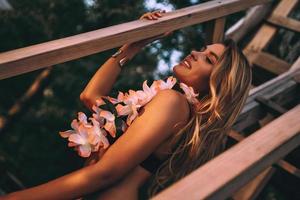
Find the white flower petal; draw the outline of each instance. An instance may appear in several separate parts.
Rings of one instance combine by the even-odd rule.
[[[60,131],[59,133],[61,137],[66,138],[67,138],[72,134],[77,133],[73,130],[68,130],[66,131]]]

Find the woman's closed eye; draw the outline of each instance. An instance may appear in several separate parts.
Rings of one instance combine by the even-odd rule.
[[[213,63],[208,57],[207,55],[206,57],[206,62],[211,63],[209,64],[213,64]]]
[[[206,58],[205,59],[207,63],[212,64],[213,64],[213,63],[207,55],[205,55]],[[203,46],[202,48],[201,46],[200,52],[202,52],[206,50],[207,48],[207,46]]]

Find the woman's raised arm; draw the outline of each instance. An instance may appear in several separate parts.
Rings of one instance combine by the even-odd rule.
[[[128,128],[120,138],[112,145],[108,149],[104,154],[100,161],[95,164],[86,167],[64,176],[41,185],[21,191],[15,192],[3,197],[3,200],[8,200],[12,199],[17,200],[30,199],[34,200],[61,199],[74,199],[95,191],[107,188],[122,178],[133,169],[147,157],[164,141],[172,135],[178,126],[187,123],[189,114],[189,106],[184,96],[173,90],[167,89],[159,92],[149,103],[145,105],[144,109]]]
[[[121,70],[121,69],[118,63],[120,59],[124,57],[125,55],[130,60],[133,56],[141,50],[135,46],[128,44],[124,44],[121,48],[123,51],[120,55],[115,58],[109,58],[98,70],[94,75],[80,95],[80,100],[91,110],[93,104],[95,104],[95,100],[99,97],[108,95],[119,74]]]
[[[121,70],[118,63],[121,59],[125,56],[130,60],[145,46],[149,43],[166,36],[170,35],[173,32],[167,32],[164,34],[145,39],[132,43],[123,45],[121,48],[124,51],[120,55],[115,58],[109,58],[98,70],[94,75],[80,95],[80,100],[91,110],[93,104],[95,104],[96,99],[100,97],[100,96],[104,96],[108,95],[112,88]],[[146,13],[140,17],[140,20],[144,19],[151,20],[156,20],[161,17],[165,11],[155,11]]]

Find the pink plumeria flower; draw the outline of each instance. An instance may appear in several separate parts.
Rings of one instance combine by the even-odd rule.
[[[134,104],[129,104],[124,106],[120,104],[119,103],[116,107],[116,109],[118,113],[119,116],[126,115],[128,115],[126,122],[128,126],[131,125],[132,121],[138,116],[138,106]]]
[[[165,82],[162,80],[158,80],[153,82],[152,86],[155,87],[156,91],[158,91],[166,89],[170,89],[175,85],[177,80],[173,76],[169,76],[171,77],[168,77],[167,81]]]
[[[88,128],[90,138],[89,138],[91,143],[94,144],[96,144],[95,149],[92,149],[93,153],[94,151],[98,151],[99,145],[103,146],[104,150],[105,149],[110,145],[108,139],[106,138],[107,134],[107,133],[104,129],[100,128],[100,124],[99,123],[96,119],[92,118],[89,119],[93,122],[93,127],[89,129]]]
[[[184,92],[187,99],[190,103],[195,104],[199,102],[199,99],[198,101],[197,97],[199,94],[200,93],[195,93],[193,88],[190,86],[186,85],[186,84],[181,82],[180,84],[180,88],[183,89]]]
[[[106,137],[104,137],[108,134],[102,129],[100,129],[100,125],[98,121],[96,119],[90,118],[93,124],[87,122],[87,118],[85,114],[79,111],[78,116],[78,120],[74,119],[71,124],[71,127],[75,130],[70,130],[62,132],[59,132],[62,137],[64,138],[68,138],[69,143],[68,144],[69,147],[75,147],[81,157],[89,157],[91,153],[91,152],[98,151],[100,144],[104,147],[102,148],[106,148],[110,145]]]
[[[118,99],[107,96],[104,98],[107,98],[111,103],[116,104],[120,102],[120,100]]]
[[[137,105],[139,101],[139,98],[137,94],[134,90],[129,90],[129,94],[127,93],[126,92],[125,97],[123,101],[125,104],[133,104]]]
[[[78,112],[78,120],[76,119],[73,120],[71,124],[71,127],[75,130],[69,130],[61,132],[58,133],[64,138],[67,138],[72,134],[78,133],[79,129],[79,126],[83,125],[83,126],[87,127],[91,127],[91,125],[87,122],[87,118],[85,114],[82,112]]]
[[[119,91],[117,98],[119,102],[123,102],[125,98],[125,94],[124,93]]]
[[[91,145],[95,145],[94,144],[90,144],[89,139],[88,129],[93,127],[92,125],[87,122],[87,119],[84,113],[79,112],[78,115],[78,120],[74,119],[71,124],[71,127],[75,130],[69,130],[64,132],[60,132],[60,135],[65,138],[68,138],[69,143],[68,146],[71,147],[76,147],[80,156],[85,157],[91,156],[90,155],[92,149]]]
[[[92,117],[98,121],[101,128],[102,127],[103,127],[105,123],[105,119],[100,117],[100,112],[104,109],[100,109],[98,106],[94,105],[93,104],[92,109],[95,113],[92,114]]]
[[[126,115],[128,115],[126,122],[128,126],[131,125],[132,121],[138,116],[138,109],[143,106],[146,102],[150,100],[150,98],[148,99],[147,93],[145,93],[142,91],[138,91],[136,92],[132,90],[129,90],[129,94],[125,93],[125,94],[123,97],[123,101],[126,105],[124,106],[120,104],[117,105],[116,108],[117,111],[119,116]]]
[[[106,122],[105,121],[104,129],[105,129],[109,132],[112,137],[116,137],[116,133],[115,118],[114,114],[113,114],[110,112],[105,110],[101,110],[99,113],[99,119],[104,118]]]
[[[156,89],[155,88],[155,84],[152,83],[151,87],[150,88],[147,84],[147,80],[146,79],[143,83],[143,89],[144,97],[142,97],[142,94],[138,95],[142,98],[144,98],[144,100],[143,105],[149,102],[157,93]]]

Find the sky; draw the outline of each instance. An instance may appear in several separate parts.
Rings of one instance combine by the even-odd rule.
[[[162,59],[159,60],[157,68],[157,72],[161,72],[162,73],[167,71],[172,68],[175,64],[179,63],[179,58],[182,54],[180,51],[174,50],[171,53],[170,59],[170,63],[167,63]],[[162,9],[166,11],[167,12],[174,10],[174,7],[170,4],[157,3],[156,0],[145,0],[145,7],[152,11],[155,10]],[[159,41],[158,42],[159,44]]]

